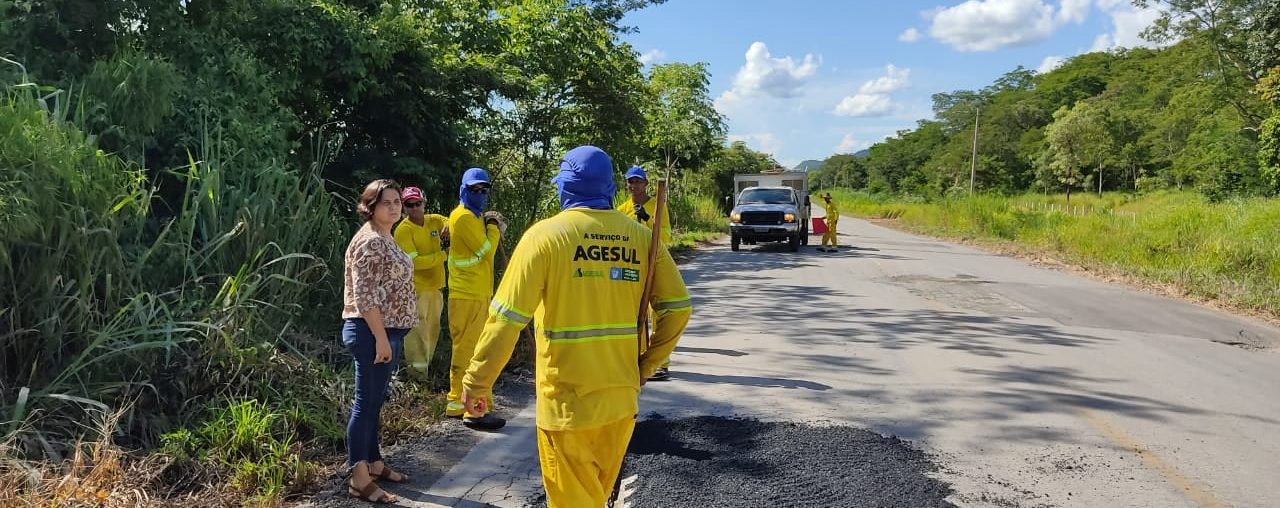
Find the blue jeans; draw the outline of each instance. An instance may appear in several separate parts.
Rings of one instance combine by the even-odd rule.
[[[365,320],[357,318],[344,319],[342,330],[342,342],[353,355],[355,370],[355,395],[347,430],[348,467],[363,461],[370,463],[382,460],[379,446],[380,412],[385,401],[389,382],[398,363],[407,329],[385,328],[392,351],[392,362],[375,364],[375,338]]]

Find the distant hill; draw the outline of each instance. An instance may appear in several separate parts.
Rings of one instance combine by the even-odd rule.
[[[822,161],[816,160],[806,160],[798,164],[794,169],[797,171],[809,171],[818,169],[822,165]]]
[[[863,149],[853,154],[855,158],[856,157],[860,159],[866,158],[869,154],[869,149]]]

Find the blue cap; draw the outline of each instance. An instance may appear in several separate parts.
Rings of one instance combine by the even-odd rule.
[[[632,178],[639,178],[647,182],[647,174],[644,168],[640,166],[633,166],[627,170],[625,174],[624,180],[629,180]]]
[[[462,185],[465,187],[481,183],[491,185],[488,174],[484,169],[478,168],[470,168],[463,174]]]

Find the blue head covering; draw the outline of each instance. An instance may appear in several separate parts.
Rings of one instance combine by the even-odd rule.
[[[560,171],[552,180],[559,192],[562,209],[577,208],[587,208],[605,210],[612,208],[612,199],[617,188],[613,178],[613,166],[611,158],[602,150],[593,146],[580,146],[571,150],[564,155],[560,164]]]
[[[475,215],[480,216],[483,212],[487,198],[487,194],[472,192],[467,188],[478,183],[490,184],[489,177],[486,171],[480,168],[470,168],[464,174],[459,189],[459,196],[461,204]]]
[[[632,177],[637,177],[647,182],[647,174],[644,168],[640,166],[633,166],[627,170],[624,177],[624,181],[629,181]]]

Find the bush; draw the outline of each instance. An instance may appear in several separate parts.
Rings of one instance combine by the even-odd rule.
[[[202,135],[200,157],[169,176],[181,184],[177,202],[159,202],[142,171],[96,148],[94,141],[67,120],[77,101],[63,92],[25,84],[6,88],[0,100],[0,206],[0,332],[0,422],[9,458],[43,457],[58,463],[84,439],[98,438],[81,424],[90,413],[124,411],[118,439],[133,446],[152,447],[161,434],[185,425],[217,424],[222,416],[192,411],[189,405],[240,395],[260,396],[267,413],[229,412],[238,421],[266,420],[289,427],[293,437],[264,442],[275,458],[239,469],[246,488],[269,494],[292,478],[297,434],[334,442],[342,437],[337,415],[344,401],[316,387],[316,379],[335,379],[335,373],[325,370],[326,348],[308,336],[336,335],[337,267],[352,224],[331,220],[339,209],[315,170],[297,171],[268,163],[257,166],[224,165],[219,158],[231,152],[212,130]]]

